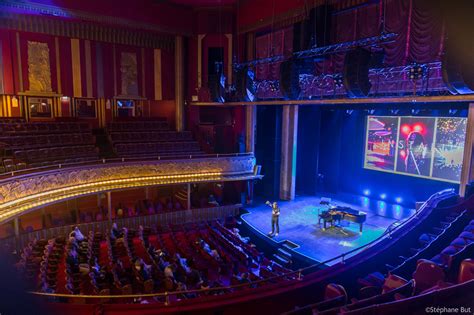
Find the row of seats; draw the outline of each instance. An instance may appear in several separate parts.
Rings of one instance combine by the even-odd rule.
[[[15,151],[14,154],[17,159],[24,161],[33,166],[40,166],[50,164],[57,164],[77,161],[96,160],[98,159],[98,155],[97,148],[93,145],[81,145],[77,146],[55,147],[41,149],[21,150]]]
[[[88,123],[76,122],[41,122],[19,123],[0,123],[0,134],[5,135],[9,135],[13,136],[15,135],[38,134],[65,133],[90,132],[90,128]]]
[[[61,237],[51,240],[33,240],[22,252],[20,260],[15,266],[29,283],[31,289],[46,292],[78,294],[123,294],[183,291],[202,288],[225,287],[238,284],[249,284],[240,288],[197,293],[193,292],[169,296],[170,300],[195,298],[205,295],[220,295],[227,292],[265,285],[265,283],[252,284],[251,282],[286,274],[291,271],[266,258],[232,228],[236,224],[225,227],[221,222],[214,221],[206,223],[150,227],[140,227],[139,231],[114,226],[106,235],[90,232],[86,238],[79,237],[78,230],[74,230],[66,243],[57,241],[65,239]],[[294,276],[285,276],[271,282],[294,280]],[[158,299],[148,299],[149,303],[156,303]]]
[[[0,125],[3,124],[20,123],[24,123],[26,122],[24,118],[12,117],[1,117],[0,120]]]
[[[126,132],[131,131],[142,131],[165,130],[169,130],[169,124],[164,120],[152,120],[148,121],[144,120],[145,121],[124,121],[112,122],[108,124],[107,128],[109,132],[118,132],[122,131]]]
[[[22,170],[27,168],[27,166],[25,162],[17,162],[16,164],[14,160],[10,158],[6,158],[4,159],[0,158],[0,174],[7,172],[13,172],[18,170]]]
[[[181,132],[169,131],[161,131],[159,132],[118,132],[120,133],[114,132],[110,134],[110,138],[113,143],[134,142],[138,141],[145,142],[153,142],[176,141],[193,141],[192,133],[188,131]]]
[[[152,142],[150,143],[135,143],[117,144],[115,147],[117,154],[121,156],[150,155],[182,154],[197,154],[201,153],[198,142]]]
[[[326,287],[324,300],[288,313],[289,314],[305,314],[309,313],[318,314],[369,314],[374,307],[381,304],[399,302],[436,291],[474,280],[474,220],[467,220],[467,223],[461,226],[461,233],[450,233],[450,244],[444,249],[429,260],[423,257],[416,262],[415,270],[412,269],[412,281],[398,275],[392,271],[384,275],[379,272],[375,272],[357,281],[361,286],[357,296],[350,299],[344,287],[337,284],[331,284]],[[460,216],[465,216],[468,212],[464,211],[454,220],[459,220]]]
[[[10,150],[25,149],[42,148],[59,146],[80,145],[91,144],[95,144],[95,137],[90,133],[69,133],[67,134],[36,135],[12,136],[0,136],[0,143],[5,143]]]

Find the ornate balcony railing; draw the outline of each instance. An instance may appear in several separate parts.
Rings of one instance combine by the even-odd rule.
[[[124,162],[120,161],[100,164],[67,167],[26,174],[0,180],[0,223],[5,222],[16,216],[45,205],[85,195],[101,192],[122,189],[161,185],[206,182],[245,180],[254,179],[260,177],[254,175],[255,157],[251,155],[246,155],[174,160],[149,160]]]

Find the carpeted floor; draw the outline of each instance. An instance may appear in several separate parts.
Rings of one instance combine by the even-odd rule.
[[[318,212],[327,208],[319,205],[320,197],[310,196],[297,196],[294,201],[280,201],[279,205],[281,210],[280,221],[280,235],[272,239],[277,242],[288,240],[300,246],[294,250],[315,260],[321,262],[325,261],[370,242],[378,237],[392,224],[398,221],[402,221],[410,216],[415,211],[398,205],[393,205],[378,201],[370,200],[366,197],[345,195],[332,196],[332,203],[343,206],[347,206],[367,213],[367,219],[363,226],[363,232],[359,234],[359,224],[345,221],[340,222],[342,229],[324,229],[318,223]],[[264,200],[256,200],[254,206],[244,208],[250,213],[242,215],[243,220],[263,234],[267,234],[271,229],[271,209],[264,204]],[[337,260],[327,263],[331,265],[337,263]]]

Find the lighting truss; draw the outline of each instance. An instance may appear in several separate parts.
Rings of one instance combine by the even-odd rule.
[[[341,53],[349,51],[359,47],[378,47],[382,44],[393,42],[398,34],[392,33],[384,33],[378,36],[369,37],[353,41],[339,43],[321,47],[316,47],[306,50],[292,53],[292,57],[297,59],[314,58],[337,53]],[[271,57],[254,60],[242,63],[234,63],[233,67],[237,69],[246,66],[253,66],[261,64],[280,62],[290,58],[284,55],[277,55]]]

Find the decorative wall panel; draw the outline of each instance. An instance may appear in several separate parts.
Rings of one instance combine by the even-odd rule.
[[[134,53],[126,52],[122,52],[120,62],[121,84],[121,95],[129,95],[138,96],[137,63],[137,55]]]
[[[52,92],[51,81],[51,70],[50,63],[49,48],[47,43],[43,43],[31,41],[28,41],[28,71],[29,87],[30,91],[39,92]]]

